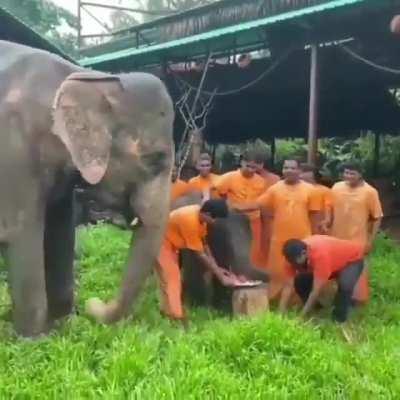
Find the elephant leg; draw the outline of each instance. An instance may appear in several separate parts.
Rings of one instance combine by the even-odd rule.
[[[73,198],[73,193],[69,192],[63,199],[55,204],[48,206],[46,213],[45,238],[44,244],[45,252],[45,269],[46,285],[49,313],[50,319],[55,319],[63,317],[72,312],[74,300],[74,277],[73,273],[74,251],[75,234],[73,212],[74,207]]]
[[[43,246],[44,232],[43,224],[39,222],[26,223],[24,230],[15,237],[8,247],[7,252],[9,264],[9,269],[12,301],[13,305],[13,317],[16,332],[22,336],[33,337],[45,332],[47,327],[47,303],[45,279]],[[42,219],[37,217],[39,221]]]
[[[117,299],[107,304],[103,304],[99,299],[90,299],[87,304],[87,312],[94,317],[100,322],[109,323],[117,321],[128,315],[132,305],[138,296],[145,280],[156,265],[155,263],[159,253],[169,211],[170,171],[161,173],[161,174],[141,186],[136,192],[133,204],[135,213],[139,220],[138,228],[135,235],[135,239],[132,244],[124,278],[123,278],[121,290]]]

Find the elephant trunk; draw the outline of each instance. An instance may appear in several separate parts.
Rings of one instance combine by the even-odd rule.
[[[91,315],[98,321],[102,323],[113,323],[125,317],[129,314],[132,305],[140,293],[143,283],[154,267],[159,253],[169,211],[169,196],[160,195],[165,191],[169,194],[170,184],[169,174],[163,174],[153,181],[144,187],[134,200],[134,208],[140,221],[137,230],[132,239],[131,247],[126,269],[122,282],[120,292],[117,298],[106,304],[98,299],[92,299],[87,302],[87,312]]]

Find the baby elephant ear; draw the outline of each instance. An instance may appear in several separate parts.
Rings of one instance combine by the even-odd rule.
[[[59,137],[66,147],[70,154],[73,162],[85,180],[91,184],[96,184],[103,178],[108,166],[112,138],[111,133],[113,118],[113,113],[111,105],[107,98],[111,94],[115,100],[115,95],[123,89],[118,78],[107,74],[87,72],[72,73],[63,81],[56,94],[53,105],[53,133]]]

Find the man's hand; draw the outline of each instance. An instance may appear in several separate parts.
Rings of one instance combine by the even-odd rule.
[[[239,284],[241,282],[240,281],[234,274],[227,270],[222,268],[218,268],[216,275],[219,280],[223,286],[233,287]]]
[[[329,221],[323,220],[325,221],[321,221],[318,227],[319,231],[324,234],[327,234],[329,231],[330,226]]]

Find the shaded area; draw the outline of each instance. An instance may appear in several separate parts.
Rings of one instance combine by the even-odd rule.
[[[235,143],[257,138],[267,140],[273,137],[306,137],[308,128],[309,72],[310,64],[310,55],[308,50],[297,50],[271,73],[255,85],[234,95],[218,97],[214,99],[214,106],[209,115],[205,135],[206,140],[210,143]],[[381,72],[352,58],[338,46],[321,47],[319,137],[334,136],[347,136],[367,129],[387,133],[397,133],[400,119],[400,109],[395,97],[388,89],[400,86],[400,75]],[[258,78],[271,65],[269,59],[253,61],[248,69],[239,69],[236,64],[230,65],[216,65],[209,70],[204,90],[211,91],[217,88],[221,92],[239,88]],[[181,93],[180,87],[185,87],[185,82],[197,88],[202,72],[192,71],[171,72],[167,77],[166,81],[174,100],[177,101]],[[359,46],[359,51],[367,57],[388,65],[399,65],[398,52],[394,52],[390,43],[377,54],[373,47]],[[176,135],[178,138],[183,129],[183,122],[177,112]],[[356,48],[357,41],[348,46]]]

